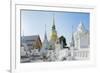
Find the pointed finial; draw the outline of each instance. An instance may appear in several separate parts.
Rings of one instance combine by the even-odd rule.
[[[52,29],[55,29],[55,20],[54,16],[55,16],[53,12],[53,24]]]
[[[72,35],[73,33],[73,24],[72,26]]]
[[[46,23],[45,26],[45,39],[47,39],[46,30]]]
[[[45,33],[46,31],[46,23],[45,25]]]

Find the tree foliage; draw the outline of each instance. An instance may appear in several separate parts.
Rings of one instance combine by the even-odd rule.
[[[64,45],[63,46],[64,49],[67,45],[66,40],[67,39],[63,36],[59,37],[60,44]]]

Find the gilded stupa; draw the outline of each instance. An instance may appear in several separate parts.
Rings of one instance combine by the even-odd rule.
[[[55,25],[55,20],[53,15],[53,22],[51,35],[51,39],[50,40],[55,43],[56,42],[58,37],[57,38],[57,33]]]

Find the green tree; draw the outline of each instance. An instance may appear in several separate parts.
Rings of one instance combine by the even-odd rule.
[[[66,40],[67,39],[63,36],[59,37],[60,44],[64,45],[63,46],[64,49],[67,45]]]

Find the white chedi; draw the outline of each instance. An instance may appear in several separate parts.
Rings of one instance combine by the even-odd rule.
[[[47,38],[46,29],[46,24],[45,26],[45,30],[44,39],[41,50],[40,51],[41,55],[46,57],[47,56],[48,46],[49,48],[49,43]]]
[[[76,49],[85,48],[89,48],[89,32],[87,31],[86,30],[81,21],[79,25],[77,28],[76,32],[74,34],[74,42],[75,40],[74,44],[75,42],[75,47]]]
[[[68,58],[74,60],[79,60],[88,59],[89,49],[89,37],[90,39],[89,35],[89,31],[86,30],[82,22],[80,22],[75,32],[73,34],[72,32],[72,37],[70,45],[70,49],[69,54],[72,55]]]

